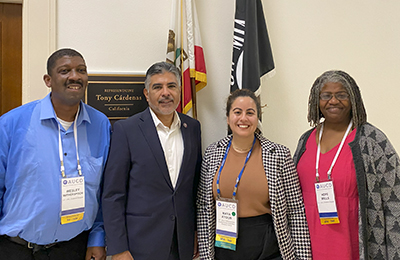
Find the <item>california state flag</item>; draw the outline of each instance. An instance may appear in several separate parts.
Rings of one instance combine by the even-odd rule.
[[[196,118],[196,106],[195,97],[196,92],[206,86],[207,82],[206,69],[203,50],[201,41],[195,4],[192,0],[172,0],[172,13],[168,39],[167,56],[167,62],[172,63],[180,69],[182,73],[182,86],[181,103],[177,110],[182,113],[189,114]]]

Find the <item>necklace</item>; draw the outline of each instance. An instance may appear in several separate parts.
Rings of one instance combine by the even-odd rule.
[[[244,149],[237,147],[233,144],[232,143],[232,147],[236,152],[241,153],[245,153],[249,152],[252,147],[252,146],[249,147]]]

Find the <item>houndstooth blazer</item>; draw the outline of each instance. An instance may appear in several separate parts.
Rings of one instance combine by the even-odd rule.
[[[298,178],[289,149],[284,146],[271,142],[259,134],[255,135],[260,142],[262,149],[262,158],[269,188],[269,194],[272,214],[276,235],[283,260],[302,259],[311,259],[311,252],[308,228],[305,216],[305,211]],[[215,216],[215,201],[213,197],[212,186],[214,177],[222,161],[227,146],[231,137],[232,136],[228,136],[212,144],[206,149],[202,163],[201,173],[197,199],[198,217],[197,223],[200,258],[208,260],[214,259],[215,227],[216,223]]]

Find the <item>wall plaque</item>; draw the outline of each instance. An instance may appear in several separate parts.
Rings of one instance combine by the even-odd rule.
[[[91,106],[102,112],[111,120],[123,119],[131,116],[146,109],[148,104],[143,93],[145,76],[138,75],[101,75],[93,74],[89,76],[89,83],[87,89],[86,88],[85,102]]]

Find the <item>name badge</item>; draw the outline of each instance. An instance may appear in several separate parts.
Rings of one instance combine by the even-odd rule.
[[[218,247],[232,250],[236,251],[236,241],[238,234],[238,228],[237,205],[237,200],[229,199],[222,199],[216,199],[216,233],[215,246]]]
[[[79,177],[69,178],[62,178],[61,181],[61,224],[66,224],[75,222],[83,219],[85,204],[85,186],[84,175]]]
[[[334,191],[334,186],[332,181],[327,181],[325,182],[315,183],[316,196],[320,221],[322,225],[333,224],[340,223],[337,210]]]

